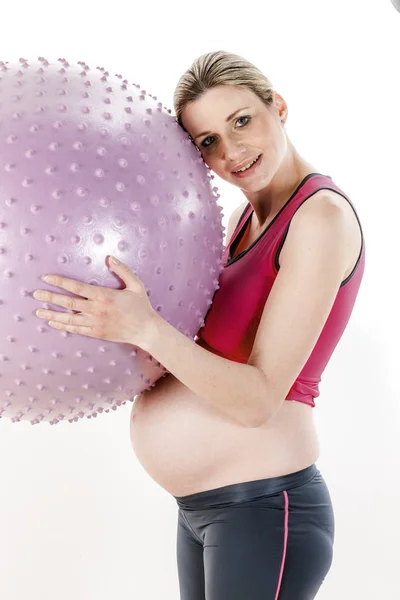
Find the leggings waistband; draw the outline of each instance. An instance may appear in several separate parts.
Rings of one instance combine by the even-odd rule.
[[[314,463],[311,466],[293,473],[275,477],[233,484],[180,497],[174,496],[179,507],[184,510],[200,510],[208,508],[220,508],[240,502],[247,501],[276,494],[281,492],[304,484],[310,481],[319,471]]]

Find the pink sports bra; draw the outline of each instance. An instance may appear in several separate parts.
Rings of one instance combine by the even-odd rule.
[[[290,389],[286,399],[302,402],[314,407],[314,398],[319,397],[319,384],[324,370],[344,331],[353,309],[363,276],[365,265],[365,243],[360,221],[351,201],[333,182],[331,177],[316,173],[311,173],[304,178],[295,191],[270,224],[248,248],[232,259],[231,249],[240,241],[253,211],[251,204],[247,206],[242,215],[232,237],[223,254],[223,267],[219,279],[219,289],[215,292],[212,304],[206,316],[204,325],[198,332],[199,341],[203,340],[207,345],[209,350],[221,356],[239,362],[246,363],[251,353],[257,330],[265,305],[279,269],[279,255],[284,243],[292,217],[300,206],[319,190],[326,189],[336,192],[345,198],[351,205],[359,223],[362,237],[362,243],[359,257],[353,271],[341,284],[334,304],[323,329],[306,364]]]

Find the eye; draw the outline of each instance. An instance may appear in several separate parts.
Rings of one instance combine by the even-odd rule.
[[[207,140],[213,139],[213,136],[207,136],[209,137],[205,138],[201,144],[201,146],[206,148],[210,146],[212,142],[211,143],[207,143],[206,144]]]
[[[242,125],[240,126],[242,127],[246,125],[250,122],[251,118],[250,116],[243,116],[239,117],[236,121],[237,124],[241,119],[245,119],[248,121]]]
[[[239,126],[239,128],[243,128],[245,126],[250,122],[251,118],[250,116],[244,115],[246,116],[242,116],[237,119],[236,118],[235,124],[242,120],[247,120]],[[211,146],[213,142],[214,138],[214,136],[207,136],[209,137],[205,138],[201,144],[202,147],[207,148]],[[212,141],[210,143],[209,139],[210,140]]]

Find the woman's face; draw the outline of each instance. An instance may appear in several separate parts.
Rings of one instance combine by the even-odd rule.
[[[286,105],[282,97],[275,92],[275,102],[269,109],[250,89],[238,86],[223,85],[206,91],[200,98],[186,106],[182,114],[182,123],[201,152],[205,162],[218,176],[248,192],[256,192],[266,187],[278,169],[286,153],[287,141],[280,119],[286,113]],[[256,160],[252,166],[244,171],[238,171],[247,166]]]

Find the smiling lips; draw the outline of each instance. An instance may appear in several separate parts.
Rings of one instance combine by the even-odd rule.
[[[253,159],[246,163],[242,163],[242,166],[233,170],[232,169],[232,174],[238,175],[244,173],[252,167],[259,159],[261,155],[259,155],[254,159]]]

